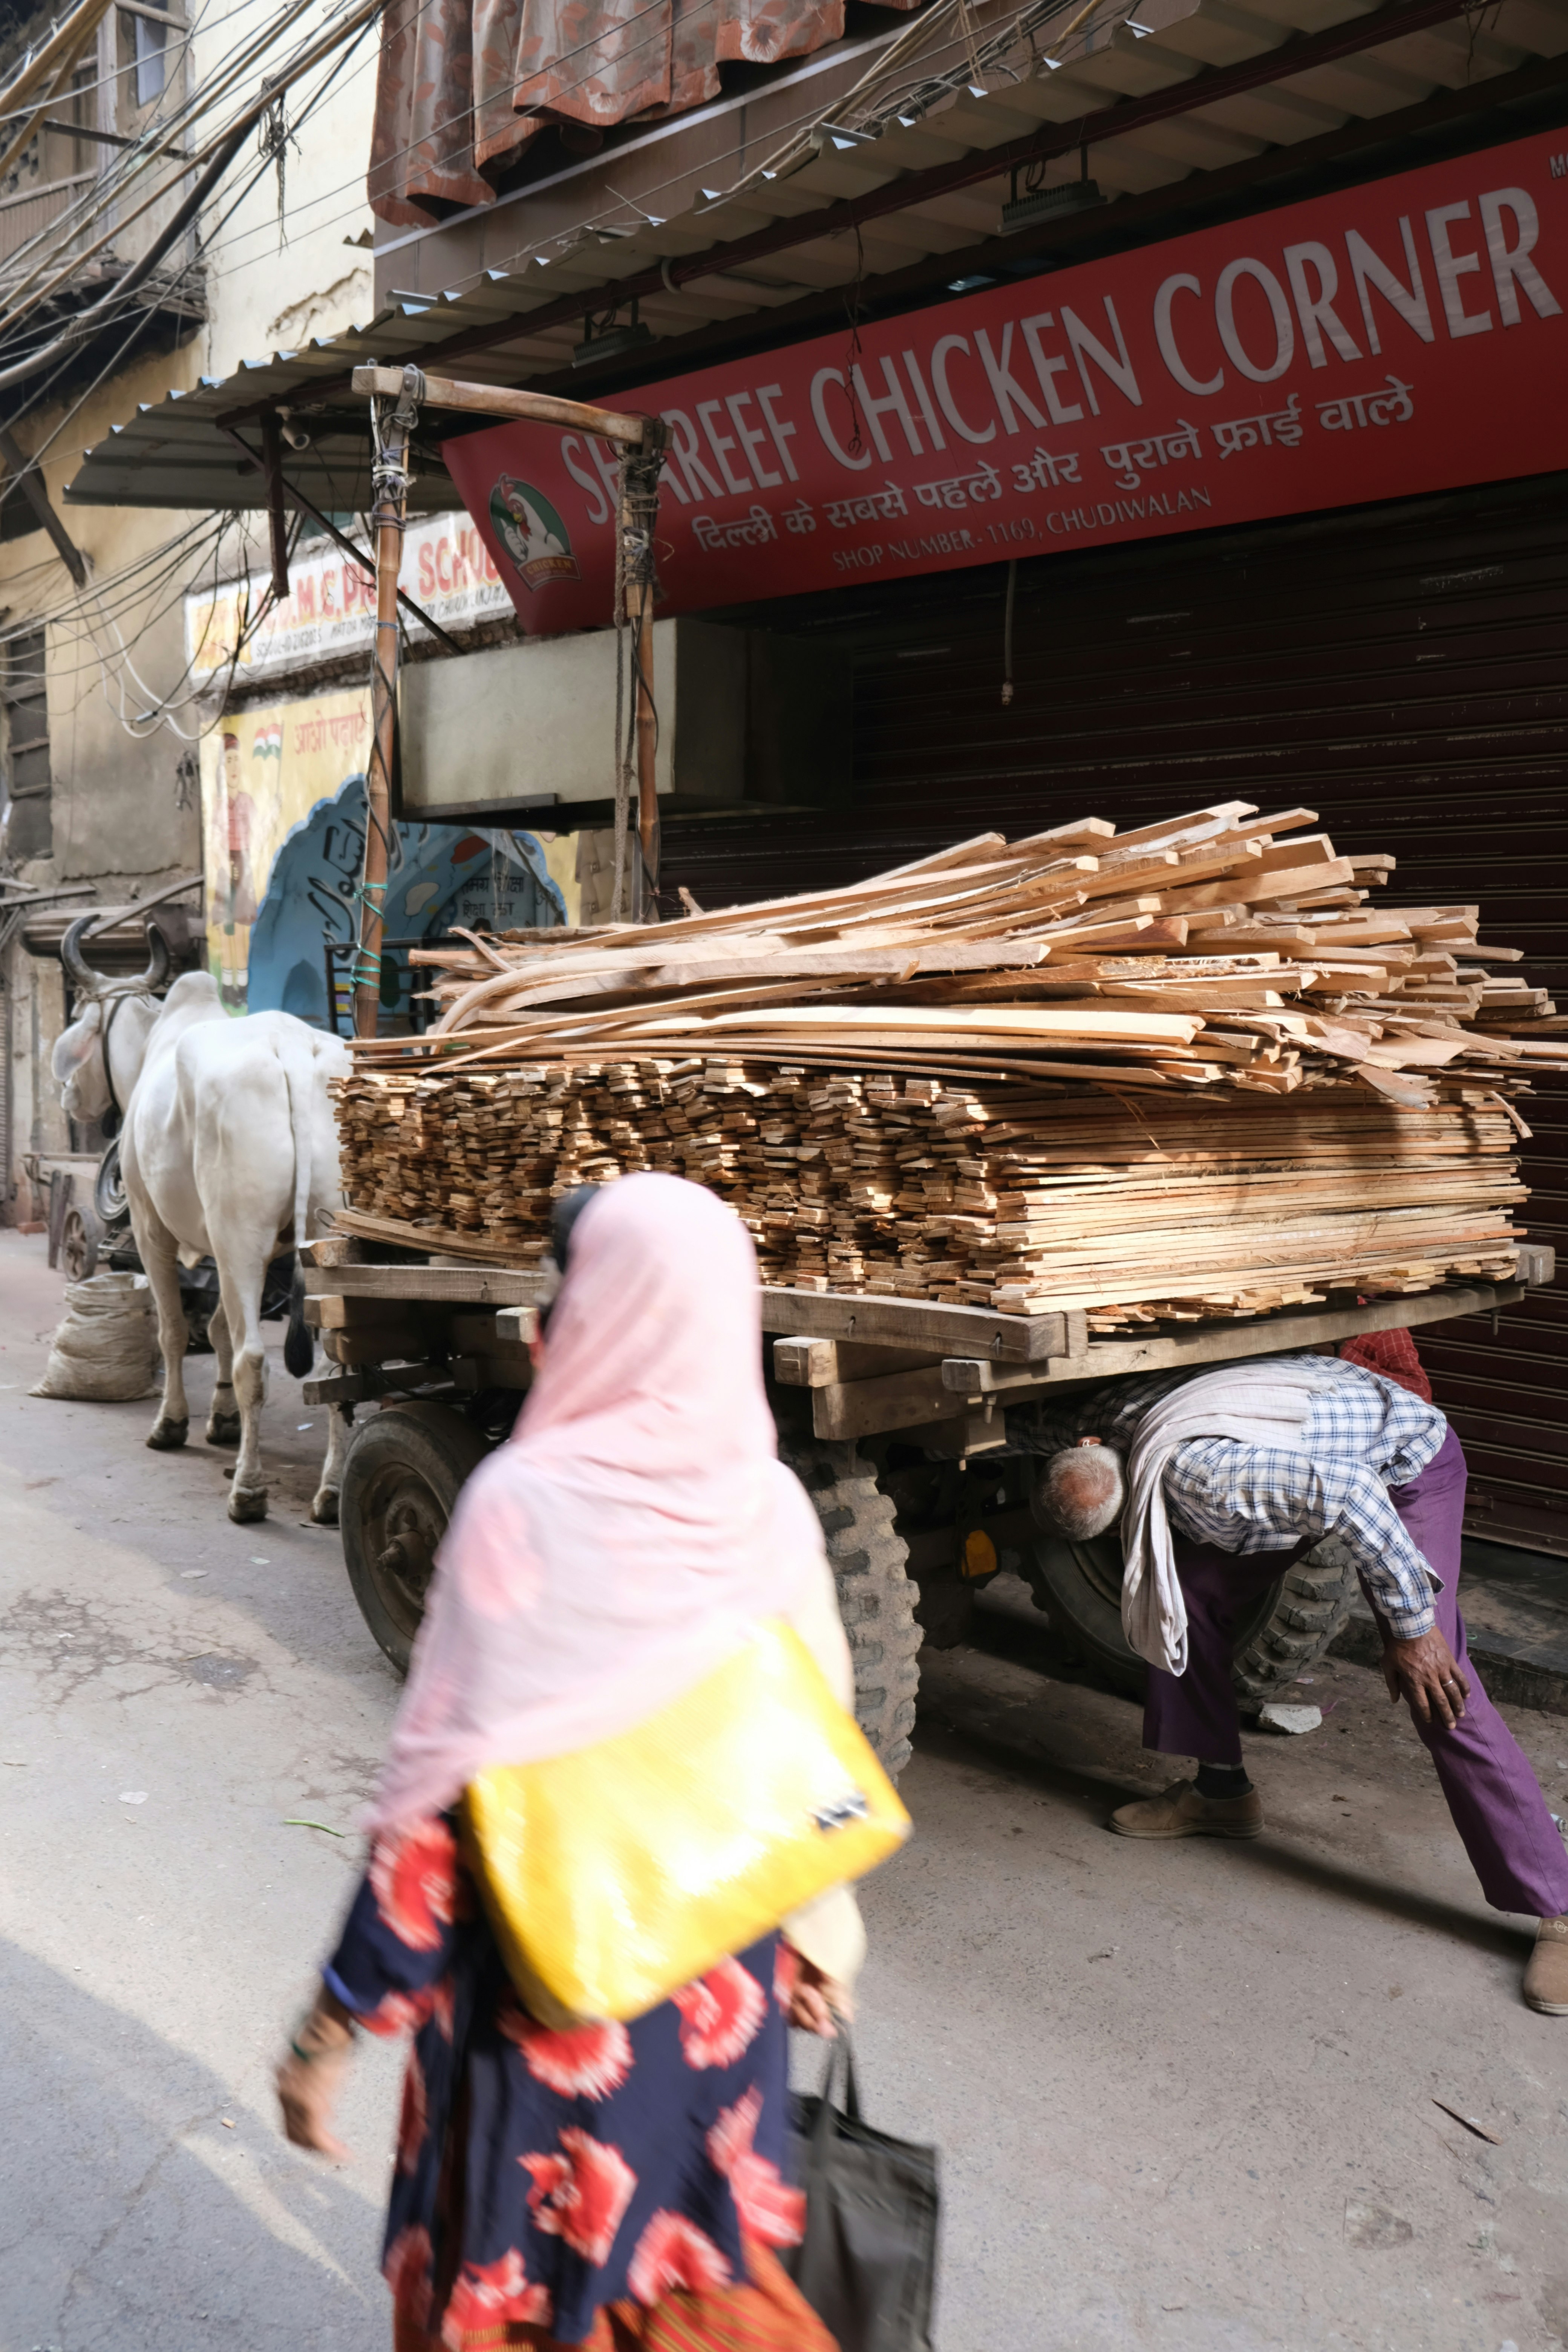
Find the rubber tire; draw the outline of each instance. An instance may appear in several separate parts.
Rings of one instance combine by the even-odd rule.
[[[890,1777],[896,1778],[910,1759],[919,1676],[917,1660],[921,1636],[913,1613],[917,1590],[907,1570],[908,1547],[896,1531],[893,1503],[879,1488],[875,1468],[850,1445],[805,1439],[781,1433],[780,1456],[802,1481],[822,1525],[854,1669],[857,1719]]]
[[[129,1224],[129,1204],[121,1167],[120,1143],[115,1139],[106,1148],[94,1178],[93,1206],[100,1224],[106,1233]]]
[[[340,1522],[345,1563],[360,1611],[379,1646],[399,1673],[405,1675],[437,1547],[447,1529],[461,1486],[490,1449],[481,1433],[458,1413],[442,1403],[405,1400],[384,1407],[356,1429],[346,1460],[340,1496]],[[395,1539],[407,1546],[408,1566],[403,1574],[388,1568],[385,1558]]]
[[[1320,1660],[1348,1616],[1357,1580],[1348,1556],[1336,1565],[1326,1546],[1323,1560],[1311,1551],[1268,1591],[1239,1628],[1234,1652],[1233,1680],[1245,1706],[1260,1703]],[[1121,1559],[1120,1538],[1110,1533],[1077,1545],[1062,1538],[1040,1536],[1026,1554],[1026,1573],[1037,1599],[1095,1664],[1117,1685],[1141,1696],[1148,1669],[1124,1640],[1119,1601]]]
[[[1328,1541],[1310,1551],[1287,1573],[1271,1597],[1273,1606],[1266,1622],[1237,1647],[1232,1676],[1242,1699],[1260,1703],[1278,1695],[1283,1686],[1318,1663],[1349,1617],[1359,1584],[1352,1560],[1338,1543]]]

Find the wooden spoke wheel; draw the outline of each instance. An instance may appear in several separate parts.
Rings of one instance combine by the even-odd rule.
[[[101,1227],[90,1206],[72,1205],[66,1213],[61,1230],[60,1260],[68,1280],[74,1283],[89,1278],[97,1270],[103,1235]]]

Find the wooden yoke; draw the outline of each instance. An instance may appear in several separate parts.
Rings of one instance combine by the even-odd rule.
[[[626,617],[633,632],[639,845],[648,885],[658,887],[657,722],[652,692],[653,588],[652,542],[658,506],[658,473],[668,436],[661,421],[516,389],[424,375],[417,368],[368,366],[353,371],[352,390],[371,399],[377,604],[376,653],[373,674],[373,746],[367,778],[366,835],[353,991],[354,1034],[374,1037],[377,1027],[390,835],[390,782],[394,754],[399,644],[397,601],[408,485],[407,446],[422,406],[559,426],[610,441],[649,460],[639,484],[626,486],[618,520],[618,575],[625,583]]]

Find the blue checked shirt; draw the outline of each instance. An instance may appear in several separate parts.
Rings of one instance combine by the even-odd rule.
[[[1289,1549],[1304,1539],[1336,1538],[1352,1560],[1378,1612],[1399,1639],[1417,1638],[1436,1626],[1432,1595],[1441,1583],[1410,1538],[1385,1490],[1409,1483],[1433,1460],[1447,1434],[1445,1415],[1397,1384],[1357,1365],[1316,1356],[1259,1360],[1259,1366],[1307,1361],[1331,1382],[1315,1399],[1296,1451],[1221,1438],[1191,1438],[1175,1446],[1163,1476],[1167,1507],[1181,1533],[1231,1553]],[[1056,1414],[1044,1406],[1026,1429],[1019,1413],[1009,1415],[1009,1433],[1033,1452],[1049,1454],[1091,1433],[1125,1453],[1145,1412],[1200,1373],[1184,1370],[1096,1391]]]

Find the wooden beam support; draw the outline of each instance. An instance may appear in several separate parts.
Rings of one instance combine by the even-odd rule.
[[[363,550],[358,548],[301,492],[283,477],[280,487],[286,502],[315,521],[368,578],[374,572],[374,558]],[[399,588],[398,604],[451,653],[458,654],[464,650],[417,603]],[[220,421],[219,429],[247,460],[253,470],[266,475],[265,460],[227,423]]]
[[[1302,1351],[1365,1331],[1414,1328],[1510,1306],[1525,1297],[1527,1284],[1517,1281],[1437,1287],[1429,1292],[1389,1298],[1371,1307],[1272,1315],[1251,1323],[1233,1322],[1182,1334],[1091,1342],[1079,1358],[1016,1370],[972,1359],[947,1359],[941,1367],[943,1382],[958,1400],[1006,1394],[1016,1400],[1020,1391],[1072,1382],[1089,1386],[1100,1380],[1191,1366],[1226,1363],[1255,1356]]]
[[[429,1303],[455,1307],[491,1306],[531,1309],[549,1286],[547,1277],[520,1269],[467,1264],[379,1265],[351,1262],[322,1262],[318,1258],[304,1266],[306,1296],[329,1296],[403,1303]],[[347,1237],[332,1236],[334,1243]]]
[[[1020,1363],[1082,1354],[1086,1337],[1085,1317],[1077,1311],[1020,1316],[914,1299],[833,1292],[807,1292],[785,1286],[764,1286],[762,1291],[763,1330],[802,1338],[821,1338],[915,1350],[928,1348],[933,1356],[963,1353],[1001,1363]]]
[[[21,447],[8,427],[0,427],[0,451],[14,484],[31,508],[37,520],[47,534],[73,582],[80,588],[87,583],[87,563],[52,505],[41,471]]]
[[[132,921],[153,909],[191,891],[200,889],[203,878],[200,873],[187,875],[148,894],[130,905],[108,908],[83,936],[84,945],[116,925]]]
[[[267,488],[272,593],[279,604],[287,599],[290,593],[285,500],[281,462],[281,438],[279,418],[270,412],[260,422],[263,467]]]
[[[919,1370],[816,1389],[812,1391],[813,1432],[821,1440],[842,1440],[918,1426],[963,1415],[969,1410],[965,1400],[944,1387],[941,1363]]]
[[[874,1344],[808,1337],[775,1339],[773,1349],[773,1375],[780,1385],[816,1389],[927,1367],[943,1360],[940,1349],[901,1349],[887,1343]]]
[[[420,405],[560,426],[633,447],[642,446],[647,420],[569,400],[521,390],[425,375]],[[402,389],[404,371],[399,368],[363,366],[353,369],[351,388],[354,394],[394,398]]]

